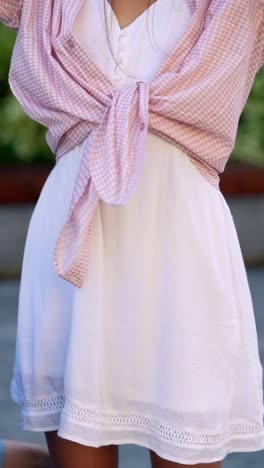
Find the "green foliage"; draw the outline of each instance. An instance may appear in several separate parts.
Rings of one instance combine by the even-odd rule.
[[[11,93],[7,79],[11,56],[16,36],[15,31],[11,30],[0,24],[0,42],[1,46],[0,65],[0,148],[1,162],[8,162],[13,161],[26,163],[31,162],[54,161],[54,156],[51,152],[46,142],[45,138],[46,128],[35,122],[26,116],[15,97]],[[236,142],[235,146],[230,158],[234,160],[242,160],[259,165],[264,166],[264,66],[256,76],[254,84],[247,102],[240,118]]]
[[[43,126],[32,120],[25,114],[17,100],[12,94],[7,80],[12,51],[16,37],[16,32],[0,24],[0,42],[1,46],[0,65],[0,159],[1,163],[6,162],[36,163],[47,162],[54,162],[54,156],[48,146],[45,137],[47,129]]]

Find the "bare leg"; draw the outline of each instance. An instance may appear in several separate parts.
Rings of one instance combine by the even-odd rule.
[[[184,468],[188,467],[193,466],[196,468],[222,468],[222,461],[220,461],[208,464],[200,464],[190,465],[182,464],[170,461],[163,459],[157,455],[154,451],[150,450],[149,451],[151,460],[151,464],[152,468]]]
[[[51,468],[52,466],[50,457],[48,451],[46,447],[42,445],[10,440],[2,440],[5,450],[5,461],[4,468]]]
[[[51,457],[54,463],[54,468],[118,468],[118,445],[107,445],[99,447],[90,447],[68,440],[62,438],[57,435],[57,431],[51,431],[45,433],[46,438]]]

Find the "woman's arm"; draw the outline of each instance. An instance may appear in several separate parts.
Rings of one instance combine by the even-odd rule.
[[[21,12],[24,0],[0,0],[0,22],[4,23],[7,26],[17,31],[19,27],[20,19]]]

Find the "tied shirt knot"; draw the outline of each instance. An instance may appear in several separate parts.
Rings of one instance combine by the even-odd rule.
[[[149,85],[142,80],[120,90],[115,89],[112,95],[110,103],[106,108],[99,124],[94,128],[85,142],[67,218],[61,230],[55,246],[53,259],[56,271],[61,277],[78,287],[83,285],[89,265],[90,245],[94,215],[100,199],[110,205],[122,205],[126,203],[133,191],[143,169],[145,146],[148,127]]]

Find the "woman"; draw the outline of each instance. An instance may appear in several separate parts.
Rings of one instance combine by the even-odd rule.
[[[59,157],[44,186],[30,222],[25,248],[21,280],[16,358],[11,389],[13,398],[21,407],[21,420],[23,429],[45,432],[51,456],[58,468],[117,468],[119,443],[135,443],[148,448],[153,468],[193,465],[219,468],[227,453],[264,449],[262,378],[253,308],[243,260],[232,216],[221,192],[216,188],[217,182],[212,166],[218,164],[220,150],[229,155],[234,140],[226,136],[237,128],[236,102],[242,103],[262,62],[264,45],[262,28],[264,13],[262,1],[184,0],[128,1],[78,0],[12,1],[13,17],[5,1],[5,9],[0,18],[19,32],[9,77],[11,88],[28,114],[51,129],[46,139]],[[175,46],[169,62],[175,68],[162,76],[156,72]],[[152,131],[146,133],[148,97]],[[148,84],[155,74],[155,87],[148,96]],[[153,110],[162,85],[167,87]],[[72,144],[72,134],[78,133],[78,144]],[[141,167],[143,140],[145,134],[144,163]],[[140,173],[137,185],[131,196],[131,187]],[[196,156],[197,147],[203,148],[200,160]],[[225,24],[229,39],[222,30],[218,24]],[[90,107],[88,100],[92,94],[95,99]],[[203,51],[208,50],[205,68]],[[166,121],[162,120],[166,107]]]

